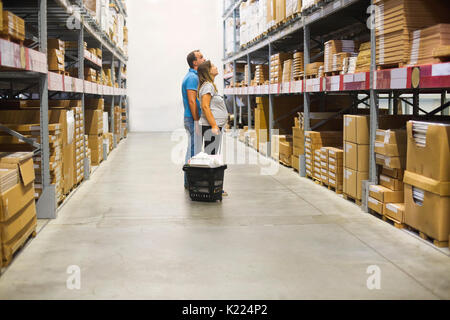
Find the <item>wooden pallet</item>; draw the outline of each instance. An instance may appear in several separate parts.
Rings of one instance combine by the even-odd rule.
[[[294,81],[297,81],[302,80],[305,78],[302,76],[295,76],[297,77],[293,77]]]
[[[303,77],[306,79],[313,79],[318,78],[318,75],[307,75]]]
[[[382,219],[383,221],[392,223],[393,226],[399,229],[403,229],[407,226],[406,225],[388,216],[384,215],[383,214]]]
[[[3,263],[3,267],[5,267],[9,266],[12,261],[14,257],[20,249],[24,247],[30,237],[32,238],[36,237],[37,233],[36,232],[37,225],[37,221],[33,221],[30,225],[26,232],[13,244],[11,245],[3,245],[3,252],[4,256]]]
[[[21,46],[24,46],[24,40],[12,37],[11,35],[6,35],[2,34],[1,36],[0,34],[0,38],[4,39],[17,44]]]
[[[377,65],[377,69],[378,71],[387,69],[402,68],[406,66],[406,63],[402,62],[397,62],[399,63],[389,64]]]
[[[359,206],[361,206],[361,200],[356,199],[351,196],[347,194],[343,193],[343,198],[346,200],[353,202]]]
[[[332,71],[328,72],[324,72],[324,76],[333,76],[340,75],[340,71]]]
[[[281,160],[279,160],[279,163],[288,168],[291,168],[291,164],[289,164]]]
[[[410,226],[406,225],[405,224],[405,228],[410,231],[416,234],[421,238],[432,243],[437,247],[442,248],[444,248],[449,246],[449,244],[448,240],[441,241],[433,239],[433,238],[418,230]]]
[[[70,76],[69,72],[64,71],[60,70],[48,70],[51,72],[59,74],[65,76]]]
[[[333,186],[329,185],[328,186],[327,185],[328,189],[338,194],[342,194],[343,192],[344,191],[340,190]]]

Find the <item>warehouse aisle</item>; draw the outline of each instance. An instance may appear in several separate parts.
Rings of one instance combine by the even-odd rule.
[[[58,219],[49,222],[0,278],[0,299],[140,299],[358,299],[450,299],[450,261],[448,250],[443,252],[361,211],[354,205],[306,179],[299,178],[292,170],[282,167],[275,176],[261,175],[258,165],[230,165],[226,173],[225,188],[231,195],[221,203],[209,204],[191,202],[183,188],[181,166],[170,163],[171,150],[174,145],[169,134],[154,133],[150,134],[131,134],[97,170],[91,180],[83,185],[59,213]],[[77,290],[66,289],[67,269],[71,264],[81,268],[81,288]],[[380,289],[368,290],[368,266],[377,266],[381,272]]]

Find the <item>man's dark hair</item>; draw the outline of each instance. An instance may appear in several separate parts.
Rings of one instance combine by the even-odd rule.
[[[187,57],[187,61],[190,68],[194,68],[193,62],[196,61],[196,57],[195,53],[201,51],[199,50],[195,50],[191,52],[190,52]]]

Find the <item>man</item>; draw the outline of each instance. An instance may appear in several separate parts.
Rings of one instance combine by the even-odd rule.
[[[197,71],[198,66],[206,60],[198,49],[189,53],[187,57],[187,62],[189,66],[189,70],[182,83],[182,92],[184,108],[184,124],[188,137],[188,148],[186,154],[185,162],[187,163],[187,161],[201,150],[201,134],[199,124],[198,122],[201,114],[200,104],[197,98],[198,83],[199,83]],[[185,172],[184,185],[187,189],[187,177]]]

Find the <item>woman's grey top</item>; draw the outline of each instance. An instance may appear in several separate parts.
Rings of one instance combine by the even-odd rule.
[[[202,101],[202,96],[206,94],[210,94],[211,96],[210,109],[218,127],[222,127],[226,124],[228,117],[228,112],[226,107],[222,96],[218,95],[212,83],[210,82],[205,82],[201,87],[199,91],[200,103],[201,105]],[[200,120],[200,125],[205,126],[211,126],[205,116],[203,109]]]

